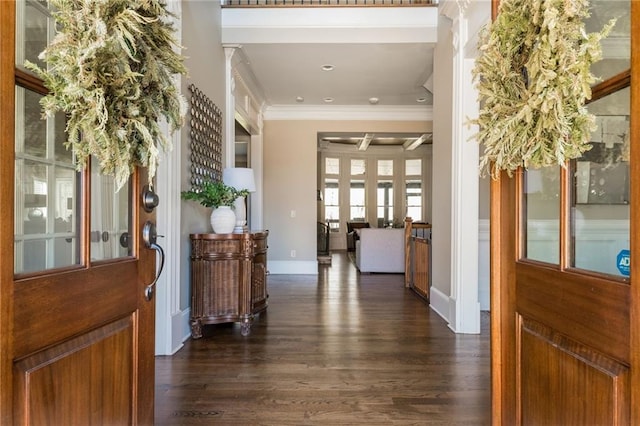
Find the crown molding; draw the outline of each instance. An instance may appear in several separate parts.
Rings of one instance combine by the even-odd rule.
[[[272,106],[267,106],[264,111],[264,120],[309,120],[318,121],[322,120],[333,121],[431,121],[433,118],[433,106],[333,106],[311,105],[307,106],[299,105],[274,105]]]
[[[221,39],[223,44],[276,43],[291,43],[292,39],[297,43],[374,43],[378,42],[391,43],[437,43],[438,8],[433,5],[426,5],[422,7],[401,8],[377,7],[353,8],[337,7],[308,8],[300,7],[266,8],[222,8],[221,25]]]

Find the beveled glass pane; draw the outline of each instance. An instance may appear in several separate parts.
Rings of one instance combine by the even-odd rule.
[[[92,261],[106,260],[131,256],[132,252],[129,235],[131,231],[131,208],[130,185],[126,183],[117,193],[113,177],[100,174],[97,160],[92,158],[91,165],[91,209],[90,232],[91,247],[90,252]]]
[[[602,49],[602,60],[593,64],[591,70],[598,77],[604,80],[622,72],[630,68],[630,6],[631,4],[629,0],[592,0],[590,9],[591,15],[585,22],[585,27],[588,32],[596,32],[601,30],[612,18],[616,18],[616,23],[609,35],[601,41]]]
[[[366,170],[365,164],[366,166],[366,164],[364,159],[351,159],[351,175],[364,175]]]
[[[589,104],[587,109],[596,115],[597,130],[592,133],[591,144],[592,148],[573,164],[574,181],[571,234],[574,246],[572,253],[571,265],[578,268],[621,276],[629,276],[630,222],[630,209],[629,152],[630,148],[629,125],[630,89],[626,88]]]
[[[377,172],[378,176],[392,176],[393,174],[393,160],[378,160],[377,165]]]
[[[559,234],[560,212],[560,168],[556,166],[529,170],[525,171],[524,188],[525,207],[524,216],[526,231],[525,258],[555,264],[559,264]]]

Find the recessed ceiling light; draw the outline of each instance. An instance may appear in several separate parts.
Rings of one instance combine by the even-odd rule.
[[[416,98],[416,102],[421,103],[422,103],[426,102],[426,98],[418,98],[417,100]]]
[[[334,98],[330,97],[326,97],[323,99],[325,103],[332,103],[334,100]]]
[[[334,70],[334,65],[328,64],[326,64],[322,66],[322,70],[325,71],[330,71]]]
[[[379,98],[375,97],[371,97],[370,99],[369,97],[369,102],[371,105],[375,105],[379,103]]]
[[[300,103],[304,102],[304,98],[301,96],[297,96],[296,98],[296,102]]]

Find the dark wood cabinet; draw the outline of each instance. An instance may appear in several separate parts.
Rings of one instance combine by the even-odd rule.
[[[190,321],[192,337],[196,339],[202,337],[202,325],[230,322],[241,322],[241,333],[248,336],[254,316],[267,308],[268,301],[267,282],[267,242],[268,230],[250,233],[236,234],[191,234],[191,314]]]

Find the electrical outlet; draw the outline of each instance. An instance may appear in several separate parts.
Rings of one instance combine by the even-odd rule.
[[[295,218],[296,216],[296,210],[291,210],[290,212],[290,216],[291,218]]]
[[[295,258],[296,256],[296,250],[291,250],[290,254],[291,258]]]

